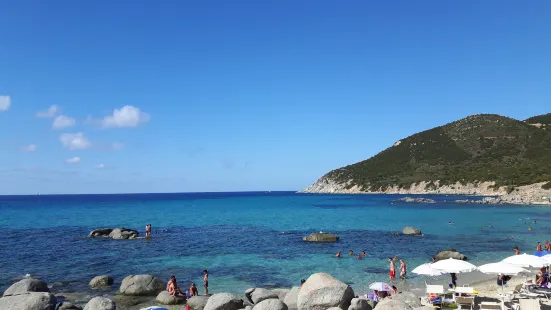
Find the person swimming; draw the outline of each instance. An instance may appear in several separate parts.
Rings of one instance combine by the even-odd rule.
[[[365,257],[367,256],[365,249],[363,252],[362,250],[362,256]]]
[[[520,252],[518,246],[514,246],[513,249],[515,251],[515,255],[520,255]]]
[[[361,260],[362,258],[361,254],[358,253],[356,257],[356,259]]]
[[[349,256],[354,256],[354,251],[353,250],[349,250]]]
[[[342,253],[343,252],[339,250],[336,254],[335,256],[336,258],[340,258]]]

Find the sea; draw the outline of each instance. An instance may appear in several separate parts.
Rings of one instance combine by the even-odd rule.
[[[469,261],[476,265],[499,261],[513,254],[512,246],[519,246],[522,252],[533,253],[537,242],[551,237],[551,208],[541,206],[458,204],[453,201],[460,199],[480,199],[466,196],[422,196],[435,199],[437,203],[410,203],[398,202],[399,195],[341,195],[299,194],[291,192],[242,192],[236,193],[121,194],[117,195],[58,195],[0,196],[0,292],[27,274],[42,279],[51,285],[54,292],[86,292],[89,280],[98,275],[111,275],[115,278],[114,292],[124,277],[133,274],[152,274],[164,280],[174,274],[184,289],[195,281],[202,292],[202,269],[209,269],[209,291],[242,293],[249,287],[290,288],[315,272],[326,272],[352,286],[357,294],[366,293],[369,283],[388,280],[388,258],[395,256],[404,259],[410,271],[420,264],[428,262],[440,250],[454,248],[467,255]],[[152,239],[120,240],[86,237],[92,229],[104,227],[124,227],[138,230],[143,237],[146,223],[152,225]],[[311,233],[320,231],[335,233],[341,238],[335,243],[306,243],[301,238]],[[427,281],[426,277],[409,273],[407,279],[392,282],[401,289]],[[395,235],[405,226],[417,226],[425,235],[417,237]],[[360,260],[348,255],[350,249],[357,253],[366,250],[367,258]],[[429,281],[450,282],[443,276]],[[334,255],[340,250],[344,252],[339,260]]]

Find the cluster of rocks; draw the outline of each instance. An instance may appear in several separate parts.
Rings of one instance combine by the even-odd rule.
[[[401,198],[394,200],[398,202],[413,203],[436,203],[436,201],[432,199],[419,197],[404,197],[402,198]]]
[[[339,238],[337,235],[325,232],[320,232],[318,233],[311,233],[310,235],[303,237],[303,241],[312,242],[335,242],[339,240]]]
[[[116,239],[136,239],[139,235],[138,231],[126,228],[99,228],[93,230],[89,233],[88,237],[100,237]]]
[[[443,260],[451,258],[459,260],[467,260],[467,256],[466,256],[455,249],[453,248],[449,248],[451,249],[446,249],[441,251],[434,256],[434,260],[437,261]]]

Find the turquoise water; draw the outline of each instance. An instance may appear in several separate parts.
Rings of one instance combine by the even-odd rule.
[[[210,291],[242,292],[249,287],[290,287],[315,272],[326,272],[352,285],[357,293],[363,292],[371,281],[388,281],[387,258],[395,255],[406,260],[410,269],[429,260],[438,250],[453,247],[466,254],[474,264],[493,262],[513,254],[512,247],[517,244],[524,252],[533,252],[536,241],[543,241],[551,232],[549,207],[473,205],[458,204],[447,202],[465,197],[436,196],[437,204],[414,204],[392,202],[400,196],[386,195],[311,195],[279,193],[241,193],[40,196],[0,196],[0,230],[4,238],[0,244],[0,289],[4,289],[16,279],[27,273],[41,277],[60,291],[84,290],[88,281],[95,275],[112,274],[118,284],[128,274],[150,273],[166,279],[174,273],[184,287],[191,281],[201,283],[202,269],[210,269]],[[153,240],[118,240],[85,238],[89,231],[99,227],[127,227],[143,231],[147,223],[153,224]],[[342,238],[337,243],[321,244],[304,243],[300,238],[314,231],[334,232]],[[425,233],[423,237],[394,236],[390,233],[408,225],[419,227]],[[356,260],[346,254],[351,249],[357,252],[364,250],[368,252],[368,259]],[[395,281],[400,288],[426,280],[411,274],[407,282]],[[333,256],[339,250],[346,252],[340,260]]]

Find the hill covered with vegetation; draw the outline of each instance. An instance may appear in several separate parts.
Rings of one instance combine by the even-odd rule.
[[[504,186],[511,190],[518,186],[551,181],[551,131],[532,125],[534,121],[539,122],[543,121],[551,123],[551,114],[533,117],[525,121],[521,121],[493,114],[482,114],[467,117],[445,125],[411,135],[369,159],[331,171],[320,179],[344,185],[344,189],[359,188],[363,191],[383,191],[390,187],[408,188],[413,184],[423,181],[428,182],[427,187],[435,186],[433,182],[439,181],[438,186],[454,184],[458,182],[462,184],[474,184],[487,181],[494,182],[496,188]],[[551,182],[543,185],[545,189],[551,186]]]

